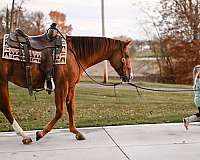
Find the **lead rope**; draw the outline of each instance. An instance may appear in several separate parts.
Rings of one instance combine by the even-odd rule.
[[[166,92],[171,93],[169,92],[174,93],[186,92],[190,92],[199,91],[196,89],[169,89],[171,88],[165,89],[157,89],[146,87],[141,86],[134,83],[128,82],[127,84],[136,88],[136,89],[140,89],[149,91],[160,92]]]
[[[169,90],[165,89],[156,89],[140,86],[135,84],[135,83],[127,82],[129,83],[125,83],[136,88],[136,90],[139,96],[141,97],[141,92],[140,94],[139,89],[150,91],[159,92],[175,92],[173,93],[178,92],[189,92],[198,91],[195,89],[179,89],[171,90],[167,89]],[[73,50],[70,48],[69,48],[72,53],[74,56],[77,62],[81,68],[88,77],[89,78],[95,83],[103,86],[112,86],[114,87],[115,97],[116,95],[116,86],[123,84],[123,82],[120,82],[112,84],[105,84],[97,81],[90,76],[86,71],[78,59],[74,51],[75,50]],[[60,35],[61,35],[63,39],[67,41],[67,40],[60,31],[56,28],[56,29]]]

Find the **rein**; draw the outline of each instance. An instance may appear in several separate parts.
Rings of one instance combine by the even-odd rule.
[[[121,60],[122,70],[122,75],[120,75],[120,78],[123,79],[121,80],[126,79],[126,68],[125,70],[126,65],[125,61],[126,61],[125,57],[126,57],[124,53],[122,48],[122,44],[120,42],[120,49],[122,56]]]

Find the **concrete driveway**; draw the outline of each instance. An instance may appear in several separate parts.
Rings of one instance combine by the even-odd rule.
[[[156,124],[136,125],[116,126],[92,128],[84,128],[80,129],[87,139],[82,141],[75,140],[74,135],[67,130],[64,129],[60,130],[54,130],[44,138],[38,142],[34,142],[30,145],[23,145],[21,142],[21,138],[12,132],[4,132],[0,133],[0,160],[113,160],[162,160],[199,160],[200,156],[200,127],[198,123],[193,123],[187,132],[184,128],[182,124]],[[36,131],[28,131],[27,133],[34,139]]]

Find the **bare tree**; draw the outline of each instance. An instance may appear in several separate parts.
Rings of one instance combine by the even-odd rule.
[[[5,18],[6,24],[5,29],[6,27],[6,33],[9,33],[10,32],[9,25],[10,20],[9,13],[9,9],[7,7],[6,12],[6,17]]]
[[[159,26],[161,31],[165,47],[165,53],[168,54],[175,72],[174,73],[177,83],[192,83],[192,68],[196,65],[200,63],[200,56],[199,51],[200,49],[199,44],[200,46],[199,40],[200,36],[199,32],[200,32],[200,0],[161,0],[162,8],[160,12],[162,17],[162,19]],[[167,66],[165,66],[166,71],[167,70]]]
[[[15,0],[12,0],[12,5],[11,12],[10,25],[10,31],[12,31],[13,27],[13,22],[14,8]]]
[[[200,23],[200,1],[198,0],[161,0],[160,2],[162,6],[161,15],[162,15],[162,19],[161,23],[163,34],[168,36],[175,37],[180,39],[187,40],[199,39]]]
[[[31,12],[27,12],[23,5],[25,1],[26,0],[21,0],[19,4],[15,4],[14,7],[15,8],[10,9],[13,10],[12,16],[11,15],[11,10],[10,12],[8,8],[0,10],[0,22],[1,22],[0,26],[0,30],[2,34],[11,32],[10,31],[11,28],[13,32],[16,28],[19,28],[31,35],[37,35],[45,32],[45,17],[43,12],[39,11]],[[12,17],[12,21],[11,18],[11,16]],[[11,23],[12,22],[12,25]]]
[[[34,12],[26,13],[21,19],[21,21],[24,22],[22,23],[27,25],[22,25],[21,28],[28,33],[32,35],[36,35],[44,33],[46,28],[45,27],[45,22],[44,24],[45,18],[44,13],[40,11],[38,11]]]
[[[45,25],[44,24],[44,13],[39,11],[40,12],[36,12],[34,13],[35,21],[35,25],[37,34],[42,34],[40,33],[44,32]]]
[[[9,33],[10,32],[9,28],[10,30],[10,25],[9,27],[10,21],[10,14],[8,13],[10,13],[8,9],[9,8],[0,10],[0,37],[2,38],[5,33]]]
[[[162,81],[162,79],[167,79],[171,82],[174,82],[173,72],[174,74],[174,72],[171,60],[169,56],[168,52],[166,52],[165,46],[163,43],[163,36],[161,32],[159,23],[158,19],[160,18],[159,12],[156,11],[158,10],[154,10],[150,12],[148,8],[144,8],[140,7],[140,9],[144,15],[145,17],[145,22],[143,22],[138,18],[137,20],[147,37],[149,41],[148,41],[151,48],[152,53],[153,53],[156,60],[156,63],[158,67],[159,71],[159,77],[158,79]],[[152,27],[147,27],[150,25]]]

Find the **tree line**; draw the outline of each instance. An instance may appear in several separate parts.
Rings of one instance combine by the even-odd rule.
[[[159,18],[154,18],[152,14],[147,14],[149,19],[148,19],[152,24],[155,28],[156,32],[155,36],[151,38],[150,43],[151,49],[157,59],[158,66],[160,71],[159,74],[161,80],[173,83],[180,83],[191,84],[193,79],[192,74],[193,67],[200,64],[200,0],[160,0],[161,7],[158,12],[159,14]]]
[[[43,12],[39,11],[30,12],[26,10],[27,9],[23,7],[24,1],[25,0],[23,0],[18,4],[14,4],[14,7],[10,9],[8,8],[4,8],[0,10],[0,37],[1,37],[6,33],[8,33],[15,30],[16,28],[20,28],[21,29],[25,32],[30,35],[36,35],[44,33],[46,30],[46,22],[47,20]],[[56,22],[58,24],[58,28],[64,33],[66,33],[71,34],[71,33],[73,29],[71,24],[69,25],[66,24],[66,16],[64,13],[56,11],[51,11],[48,15],[52,22]]]

